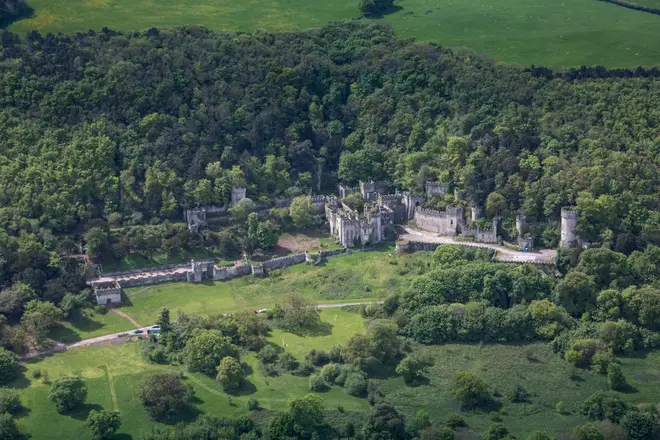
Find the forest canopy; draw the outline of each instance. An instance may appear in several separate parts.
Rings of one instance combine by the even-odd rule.
[[[523,213],[532,221],[557,220],[562,206],[575,205],[580,209],[580,232],[585,240],[612,246],[628,253],[660,241],[658,155],[660,144],[660,79],[652,77],[610,78],[599,69],[600,78],[569,80],[498,65],[475,54],[396,38],[387,26],[347,22],[303,32],[238,34],[215,32],[195,26],[123,34],[109,30],[72,35],[0,34],[0,239],[3,257],[0,267],[0,285],[19,280],[26,269],[39,270],[38,278],[57,277],[58,267],[50,258],[62,251],[62,234],[81,233],[109,219],[116,226],[154,225],[182,219],[184,209],[200,205],[227,203],[232,186],[247,186],[247,196],[256,202],[313,192],[332,193],[340,181],[352,185],[363,179],[388,180],[400,189],[421,192],[427,179],[446,183],[464,201],[485,205],[488,194],[498,193],[507,214]],[[29,260],[19,258],[20,253],[32,254]]]

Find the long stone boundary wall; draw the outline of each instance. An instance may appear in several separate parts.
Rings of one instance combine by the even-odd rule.
[[[131,269],[122,271],[110,272],[103,272],[102,275],[104,277],[116,277],[127,276],[137,274],[142,274],[148,272],[158,272],[191,267],[190,266],[190,261],[185,263],[171,264],[149,267],[150,268],[135,269]]]

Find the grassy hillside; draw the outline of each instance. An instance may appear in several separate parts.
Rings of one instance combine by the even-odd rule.
[[[149,364],[142,359],[138,343],[128,343],[121,345],[107,345],[75,350],[28,362],[25,378],[15,382],[14,387],[19,388],[24,406],[29,409],[20,419],[21,429],[35,440],[52,438],[52,432],[58,432],[58,438],[91,439],[90,431],[85,425],[86,414],[93,409],[112,409],[120,411],[122,419],[122,427],[115,438],[137,438],[141,433],[149,431],[154,424],[134,395],[135,387],[145,375],[155,372],[178,371],[183,368]],[[229,397],[214,380],[199,374],[188,374],[186,381],[194,390],[197,400],[190,418],[202,412],[218,415],[235,416],[247,413],[247,401],[251,396],[258,400],[263,408],[274,409],[284,408],[290,396],[301,396],[308,393],[308,378],[286,374],[276,378],[264,378],[259,372],[258,360],[251,352],[242,359],[254,370],[248,379],[255,386],[255,391],[248,395],[234,396]],[[304,344],[299,344],[302,338],[288,333],[274,332],[268,340],[281,347],[283,339],[288,349],[300,360],[313,348],[329,349],[336,344],[344,343],[355,333],[362,330],[363,321],[359,314],[337,310],[321,311],[321,319],[328,324],[329,332],[322,335],[305,338]],[[72,374],[81,375],[87,382],[89,394],[85,407],[70,415],[59,415],[48,397],[48,386],[40,379],[32,378],[35,370],[48,374],[51,381],[59,377]],[[347,412],[367,410],[368,406],[366,400],[346,395],[342,389],[337,388],[322,395],[327,409],[333,409],[342,404]]]
[[[394,254],[393,246],[381,246],[377,250],[346,255],[331,259],[319,266],[300,264],[281,270],[271,272],[270,276],[264,278],[244,277],[225,282],[183,283],[172,283],[126,289],[127,302],[119,308],[144,326],[152,324],[161,307],[168,307],[174,318],[179,311],[204,315],[228,313],[274,306],[278,299],[289,293],[295,292],[308,297],[319,303],[366,302],[379,300],[408,285],[415,270],[424,267],[423,260],[428,259],[428,254],[421,253],[396,257],[389,257]],[[85,310],[83,314],[52,332],[51,337],[63,342],[74,342],[79,340],[132,329],[132,324],[115,313],[89,310]]]
[[[608,388],[605,377],[587,370],[575,370],[550,350],[547,343],[524,345],[468,345],[450,344],[438,347],[416,347],[420,352],[435,360],[422,385],[411,387],[393,373],[375,380],[390,401],[410,420],[422,407],[434,422],[443,422],[450,413],[459,412],[474,431],[480,432],[495,419],[501,419],[512,432],[523,438],[532,431],[542,429],[560,435],[574,426],[586,422],[579,410],[580,405],[591,393]],[[107,346],[79,349],[30,362],[27,366],[26,379],[14,383],[20,390],[24,405],[30,409],[19,419],[21,427],[34,440],[48,439],[55,429],[64,438],[89,439],[90,435],[83,423],[88,410],[102,408],[120,410],[123,425],[117,438],[137,437],[152,426],[146,413],[132,392],[143,376],[151,372],[177,370],[181,367],[160,366],[146,363],[141,357],[137,343],[128,343],[120,346]],[[193,388],[198,399],[190,418],[202,412],[233,417],[247,413],[247,399],[254,396],[265,409],[282,409],[290,396],[301,396],[308,393],[308,378],[286,374],[276,377],[262,377],[254,353],[242,358],[253,370],[247,379],[255,386],[252,393],[230,398],[214,380],[198,374],[188,374],[186,381]],[[312,348],[328,349],[338,343],[345,343],[352,334],[362,330],[363,320],[355,313],[325,310],[321,314],[323,321],[333,326],[329,334],[304,338],[276,331],[269,338],[271,342],[281,346],[283,340],[287,349],[300,359]],[[497,413],[461,412],[448,388],[452,377],[457,370],[469,370],[484,378],[502,406]],[[81,374],[90,388],[87,406],[70,416],[58,415],[47,398],[48,386],[31,376],[36,369],[47,372],[51,380],[66,374]],[[656,352],[641,357],[622,359],[624,371],[633,391],[622,395],[624,399],[637,403],[658,401],[656,391],[660,384],[660,353]],[[335,387],[322,394],[328,418],[338,423],[349,417],[355,421],[367,416],[368,401],[346,395],[342,388]],[[511,403],[507,395],[519,384],[532,393],[531,404]],[[567,412],[559,415],[554,408],[559,401],[564,402]],[[345,413],[337,411],[337,406],[343,406]]]
[[[555,66],[604,65],[608,67],[629,67],[660,64],[660,48],[655,42],[660,17],[593,0],[568,0],[545,2],[534,0],[496,0],[489,2],[478,0],[399,0],[400,10],[386,17],[399,35],[426,41],[434,41],[447,46],[464,46],[505,62]],[[323,25],[329,21],[355,18],[360,16],[356,0],[333,0],[326,2],[309,2],[297,0],[279,0],[266,3],[254,1],[240,2],[229,0],[205,0],[198,2],[163,0],[156,2],[149,0],[63,0],[56,2],[44,0],[31,0],[30,5],[37,11],[33,17],[13,23],[9,29],[16,32],[24,32],[35,28],[43,32],[74,32],[100,29],[105,26],[122,31],[193,24],[198,24],[214,29],[232,31],[249,31],[257,29],[280,30],[304,29]],[[647,5],[657,0],[644,0]]]

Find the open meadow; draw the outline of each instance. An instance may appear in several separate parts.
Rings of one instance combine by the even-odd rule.
[[[408,386],[396,373],[384,371],[381,377],[373,379],[390,401],[410,420],[423,408],[434,422],[443,422],[450,413],[460,413],[474,431],[482,431],[492,420],[501,419],[511,432],[523,437],[540,428],[556,434],[565,433],[570,427],[586,422],[579,409],[580,405],[590,394],[607,388],[606,378],[591,371],[572,368],[549,348],[549,344],[538,343],[526,345],[452,344],[431,347],[415,346],[419,353],[432,359],[434,363],[419,386]],[[27,409],[19,419],[21,427],[34,440],[48,439],[53,432],[61,433],[61,438],[90,439],[89,431],[83,423],[88,410],[102,408],[119,410],[124,424],[114,439],[136,439],[157,424],[149,421],[149,417],[134,395],[137,384],[149,373],[168,371],[184,371],[183,367],[149,364],[141,357],[139,343],[133,342],[120,345],[108,345],[77,349],[28,362],[25,378],[14,382]],[[184,419],[189,421],[202,413],[233,417],[248,414],[247,399],[255,397],[264,409],[254,414],[257,420],[263,419],[271,409],[283,409],[289,397],[300,397],[308,393],[308,378],[293,376],[287,373],[274,377],[262,377],[254,352],[242,356],[251,371],[247,379],[253,386],[238,395],[229,396],[216,381],[197,373],[186,373],[185,382],[194,389],[196,403]],[[354,334],[362,331],[364,321],[357,313],[334,309],[321,311],[322,321],[330,325],[330,332],[304,338],[281,331],[272,331],[269,341],[290,352],[299,360],[313,348],[326,350],[337,344],[344,344]],[[501,405],[499,410],[489,414],[477,411],[462,412],[448,389],[451,379],[458,370],[468,370],[484,378]],[[660,382],[660,352],[633,358],[623,358],[622,362],[631,391],[622,394],[623,398],[635,403],[654,401]],[[89,387],[89,397],[85,407],[71,415],[58,415],[47,396],[48,388],[41,379],[32,378],[35,370],[48,374],[50,380],[68,374],[78,374],[84,377]],[[367,400],[349,396],[339,387],[334,387],[322,394],[327,418],[340,425],[348,419],[362,424],[369,407]],[[522,386],[531,393],[530,403],[512,403],[508,397],[516,385]],[[566,412],[560,415],[554,408],[560,400],[565,404]]]
[[[244,277],[224,282],[207,281],[200,283],[171,283],[125,289],[126,301],[118,310],[127,314],[142,326],[151,325],[162,307],[168,307],[173,317],[179,312],[207,315],[229,313],[271,307],[286,294],[296,293],[309,298],[320,304],[378,301],[407,286],[412,276],[425,267],[424,260],[428,260],[428,253],[423,253],[394,257],[394,246],[383,245],[372,251],[359,252],[330,259],[319,266],[300,264],[271,272],[266,278]],[[115,313],[88,309],[82,315],[56,329],[51,335],[54,339],[67,343],[135,328],[130,322]]]
[[[450,47],[465,47],[507,63],[532,64],[556,67],[573,67],[583,65],[603,65],[607,67],[629,67],[658,65],[660,61],[660,47],[657,43],[657,31],[660,26],[660,16],[628,9],[597,0],[568,0],[545,2],[534,0],[495,0],[487,2],[480,0],[399,0],[394,3],[398,10],[382,18],[392,25],[397,34],[404,37],[413,37],[421,41],[432,41]],[[296,0],[279,0],[266,3],[254,1],[206,0],[199,2],[167,0],[60,0],[56,2],[45,0],[29,0],[36,12],[32,17],[18,21],[9,26],[9,30],[22,33],[35,29],[43,33],[99,31],[104,27],[127,32],[154,27],[170,27],[193,24],[224,31],[252,31],[260,29],[279,31],[318,27],[335,20],[355,19],[361,16],[357,0],[332,0],[325,2],[311,2]],[[651,7],[656,0],[644,0],[640,2]]]

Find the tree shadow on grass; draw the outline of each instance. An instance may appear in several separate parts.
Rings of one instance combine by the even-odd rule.
[[[61,324],[57,324],[48,332],[48,337],[58,342],[67,343],[72,343],[80,341],[81,337],[77,333],[71,329]]]
[[[133,440],[133,436],[129,434],[125,433],[117,433],[107,439],[109,440]]]
[[[425,376],[420,377],[410,381],[405,381],[406,385],[412,388],[428,385],[430,384],[430,380]]]
[[[298,336],[305,337],[327,336],[332,334],[333,325],[329,323],[325,322],[320,322],[313,327],[309,328],[299,329],[292,329],[287,331]]]
[[[626,384],[616,391],[618,391],[625,394],[633,394],[639,392],[638,388],[630,384]]]
[[[235,397],[248,395],[253,394],[257,391],[256,386],[251,382],[245,379],[240,388],[235,390],[224,390],[229,395]]]
[[[31,382],[25,374],[27,370],[23,365],[20,368],[21,373],[18,377],[8,384],[7,383],[6,387],[14,389],[23,389],[28,388]]]
[[[164,424],[171,425],[176,425],[182,422],[192,422],[204,412],[199,409],[191,405],[187,405],[186,407],[181,409],[177,411],[175,416],[170,419],[163,421]]]
[[[399,11],[403,10],[403,7],[402,7],[398,5],[393,5],[393,6],[384,10],[371,14],[365,14],[365,17],[371,19],[380,19],[386,16]],[[376,249],[375,246],[374,249]]]
[[[86,420],[88,417],[90,412],[93,410],[99,411],[103,409],[102,405],[94,404],[84,404],[65,414],[75,419],[80,420]]]

